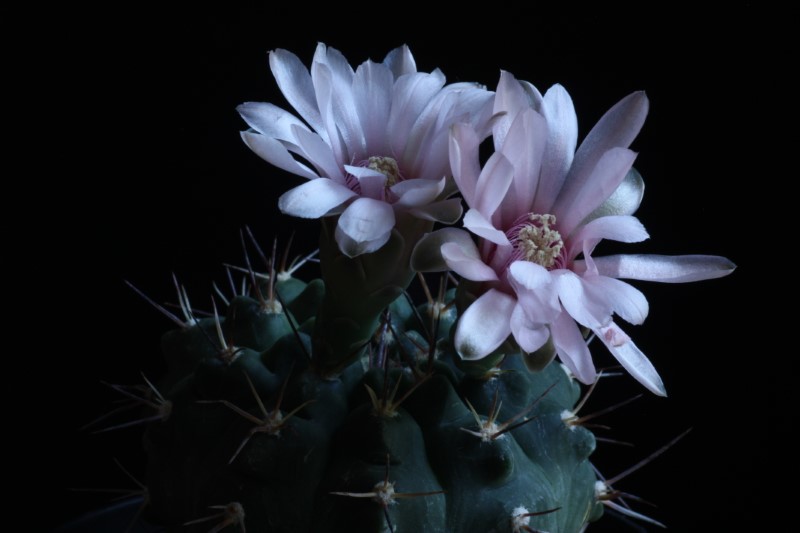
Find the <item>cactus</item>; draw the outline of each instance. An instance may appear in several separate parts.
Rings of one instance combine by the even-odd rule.
[[[592,256],[601,239],[636,242],[648,236],[633,215],[642,199],[643,178],[631,167],[635,154],[626,148],[641,128],[649,105],[643,93],[633,93],[611,108],[577,150],[572,102],[563,87],[555,86],[542,95],[531,85],[503,72],[495,95],[474,84],[445,85],[442,72],[418,73],[407,47],[396,49],[380,64],[366,62],[353,72],[338,52],[319,44],[310,73],[290,52],[275,50],[269,59],[278,84],[306,123],[271,104],[246,103],[238,109],[251,128],[241,134],[246,144],[267,161],[309,179],[278,200],[283,213],[322,220],[319,247],[320,277],[306,282],[295,276],[299,264],[278,263],[277,244],[268,259],[254,241],[267,272],[255,273],[248,256],[242,270],[248,288],[230,296],[217,289],[211,317],[197,318],[182,287],[176,282],[183,320],[162,308],[179,326],[161,339],[168,374],[133,399],[157,411],[146,416],[147,512],[150,519],[178,532],[183,526],[261,532],[582,532],[608,508],[631,517],[662,525],[615,501],[621,495],[590,464],[596,441],[577,413],[598,379],[588,346],[596,337],[640,383],[657,395],[666,391],[653,365],[611,318],[613,314],[637,325],[649,309],[642,293],[618,278],[678,282],[721,277],[733,271],[733,263],[716,256]],[[491,133],[496,151],[481,169],[477,148]],[[461,228],[434,229],[435,223],[452,224],[462,217],[458,191],[469,208]],[[408,288],[417,273],[426,300],[413,303]],[[442,275],[435,296],[427,287],[435,271],[454,271]]]

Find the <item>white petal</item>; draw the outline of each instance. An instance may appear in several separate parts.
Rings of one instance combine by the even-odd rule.
[[[329,214],[356,195],[353,191],[327,178],[319,178],[307,182],[284,193],[279,199],[279,208],[283,213],[304,218],[318,218]]]
[[[519,345],[521,349],[528,353],[532,353],[540,348],[546,343],[550,336],[549,328],[542,324],[533,323],[526,315],[522,305],[518,304],[515,307],[510,320],[510,327],[515,340]]]
[[[489,159],[483,169],[476,185],[476,209],[482,213],[487,219],[492,219],[496,211],[501,207],[501,216],[507,208],[503,201],[514,177],[514,167],[502,153],[496,151]],[[513,209],[513,204],[507,207]]]
[[[416,66],[415,61],[407,45],[403,45],[388,53],[383,62],[391,71],[394,75],[396,79],[404,75],[416,73]]]
[[[409,208],[408,212],[418,218],[446,224],[454,224],[460,219],[463,212],[460,198],[451,199],[434,202],[418,207]]]
[[[281,91],[286,99],[298,112],[303,119],[313,128],[319,132],[323,132],[321,116],[317,106],[314,86],[309,72],[296,55],[285,50],[277,49],[269,53],[269,61],[271,70]]]
[[[498,279],[495,271],[481,260],[478,250],[473,243],[471,247],[463,248],[458,244],[453,242],[443,243],[441,250],[441,254],[450,270],[452,270],[464,278],[474,281],[493,281]]]
[[[555,281],[560,301],[564,308],[575,321],[589,328],[598,328],[607,325],[611,320],[612,309],[610,303],[598,297],[585,286],[585,281],[570,271],[561,270],[555,277]]]
[[[400,181],[389,189],[399,197],[395,205],[414,207],[421,206],[430,203],[435,200],[444,189],[445,183],[445,177],[438,180],[430,179],[412,179]]]
[[[622,330],[615,324],[611,323],[607,327],[596,329],[595,333],[627,371],[650,391],[660,396],[666,396],[666,391],[660,377],[650,361]]]
[[[591,275],[583,278],[585,286],[594,295],[594,299],[602,299],[610,304],[612,311],[631,324],[642,324],[649,313],[649,305],[646,298],[639,290],[624,282],[616,279],[604,276]]]
[[[293,126],[310,133],[306,125],[294,115],[270,103],[254,102],[247,102],[239,105],[236,109],[248,125],[259,133],[279,140],[297,144]]]
[[[616,278],[663,282],[668,283],[683,283],[718,278],[729,275],[737,266],[726,258],[718,256],[700,255],[669,256],[663,255],[634,255],[617,255],[593,258],[598,272],[603,275]],[[576,261],[576,270],[585,269],[585,262]]]
[[[550,326],[552,338],[560,359],[578,380],[585,384],[592,384],[596,379],[596,373],[589,349],[575,321],[567,313],[561,312]]]
[[[516,304],[515,298],[494,289],[490,289],[469,306],[459,319],[455,336],[455,346],[460,358],[467,360],[478,360],[488,355],[500,346],[506,339],[511,332],[510,325],[511,315]]]
[[[464,230],[453,228],[444,228],[440,230],[425,234],[416,244],[411,257],[411,269],[420,272],[439,272],[448,270],[448,267],[441,253],[441,246],[446,243],[453,243],[464,249],[467,255],[480,255],[471,235]],[[474,249],[474,253],[467,250]]]
[[[553,212],[558,218],[557,223],[562,235],[570,235],[577,226],[615,191],[630,169],[637,154],[625,148],[613,148],[603,155],[585,181],[577,187],[569,187],[576,182],[567,182],[562,190],[553,207]]]
[[[278,167],[291,173],[310,179],[319,178],[311,169],[295,160],[286,148],[282,143],[270,137],[249,131],[242,131],[241,136],[246,145],[261,158]]]
[[[387,203],[369,198],[360,197],[349,205],[340,216],[337,227],[337,240],[343,252],[351,257],[376,250],[387,241],[395,224],[394,212],[391,206]],[[339,231],[349,239],[339,239]],[[342,246],[346,241],[346,247]]]
[[[328,177],[342,184],[345,182],[343,173],[337,162],[334,154],[329,145],[317,134],[293,125],[292,133],[301,151],[301,155],[311,162],[323,176]]]
[[[345,170],[357,178],[360,184],[362,196],[378,200],[383,200],[383,194],[385,185],[387,178],[385,174],[365,167],[360,167],[345,165]]]
[[[545,151],[543,157],[539,188],[533,210],[539,213],[549,213],[560,191],[573,160],[577,143],[578,129],[577,118],[572,100],[567,91],[561,85],[555,84],[544,95],[542,103],[542,114],[546,120],[549,134]]]
[[[394,86],[389,120],[386,130],[390,140],[392,154],[404,154],[412,127],[423,110],[444,85],[445,81],[444,75],[438,70],[430,74],[424,73],[416,73],[403,76],[396,80]]]
[[[494,123],[492,132],[495,151],[500,151],[505,140],[507,132],[518,113],[530,106],[531,102],[522,86],[512,74],[502,70],[494,99],[493,112],[496,118]]]
[[[627,243],[640,242],[649,238],[647,231],[638,219],[632,216],[606,216],[594,220],[577,230],[573,237],[569,238],[569,247],[568,256],[572,258],[582,251],[587,257],[601,240],[605,239]]]
[[[330,145],[338,164],[343,165],[351,161],[351,158],[347,151],[337,126],[333,108],[333,88],[332,75],[328,67],[319,63],[311,64],[314,75],[314,83],[317,103],[321,118],[321,127],[316,129],[320,134]]]
[[[561,310],[558,299],[558,294],[552,277],[545,267],[526,261],[514,261],[509,268],[509,281],[517,294],[518,299],[525,308],[528,318],[535,323],[543,324],[550,323]]]
[[[568,176],[567,181],[581,184],[607,151],[616,147],[627,148],[639,132],[645,120],[649,107],[649,102],[644,92],[640,91],[629,95],[616,104],[603,116],[589,133],[581,144],[575,156]]]
[[[464,217],[463,223],[465,227],[475,234],[499,245],[510,245],[510,242],[506,236],[505,233],[495,228],[480,212],[475,209],[469,209]]]
[[[634,214],[640,205],[643,198],[645,185],[642,176],[635,168],[631,168],[623,180],[611,196],[589,215],[583,222],[583,225],[597,218],[614,215],[630,215]]]
[[[531,212],[539,181],[542,156],[547,140],[547,124],[542,116],[532,109],[528,108],[518,114],[507,133],[502,149],[503,154],[513,166],[513,184],[509,196],[503,200],[501,224],[505,227],[509,226],[520,216]]]
[[[357,68],[353,81],[352,92],[357,112],[360,119],[361,129],[366,143],[365,148],[367,154],[384,154],[389,152],[389,144],[387,136],[387,125],[389,118],[394,79],[392,72],[383,64],[367,61]]]
[[[476,189],[478,179],[481,173],[479,157],[479,147],[480,141],[475,131],[469,124],[455,124],[451,129],[449,157],[454,179],[467,205],[474,208],[477,204]]]

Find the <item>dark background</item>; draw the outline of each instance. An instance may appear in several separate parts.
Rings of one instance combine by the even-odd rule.
[[[463,4],[456,21],[396,7],[393,15],[346,11],[346,22],[335,22],[310,6],[277,6],[267,9],[162,11],[143,8],[73,16],[78,22],[62,25],[63,39],[49,50],[63,65],[48,79],[56,100],[35,105],[62,107],[66,121],[40,124],[34,168],[55,165],[52,187],[32,179],[35,221],[46,221],[50,230],[37,232],[35,222],[21,225],[25,247],[12,262],[26,269],[26,342],[23,379],[11,378],[10,389],[31,411],[14,409],[26,428],[14,442],[35,467],[20,490],[49,505],[41,517],[49,527],[104,503],[107,497],[68,492],[68,488],[130,486],[111,461],[115,457],[137,474],[141,472],[140,431],[131,429],[94,437],[79,427],[108,410],[115,396],[98,382],[136,383],[140,370],[155,378],[162,370],[158,337],[171,325],[122,284],[127,278],[158,301],[175,301],[169,274],[177,273],[198,308],[208,309],[210,282],[223,280],[221,262],[242,263],[237,231],[247,223],[265,245],[297,229],[296,253],[315,248],[317,223],[284,218],[277,212],[277,196],[301,181],[258,160],[240,141],[238,131],[245,126],[233,108],[244,100],[269,101],[288,108],[268,71],[267,50],[281,47],[293,51],[308,65],[318,40],[338,49],[355,65],[369,58],[380,61],[390,49],[407,42],[421,71],[440,67],[451,81],[476,80],[494,88],[502,67],[544,89],[561,82],[574,98],[582,137],[607,108],[633,90],[647,90],[652,112],[633,148],[640,152],[636,165],[646,179],[646,195],[638,215],[652,236],[649,242],[626,247],[630,252],[719,254],[731,258],[740,268],[729,278],[690,285],[637,284],[648,296],[652,313],[644,326],[625,328],[659,368],[671,397],[646,397],[602,420],[613,426],[612,437],[637,443],[634,449],[600,443],[594,461],[606,475],[615,475],[691,426],[694,432],[663,456],[616,486],[659,504],[659,508],[636,507],[680,532],[752,527],[759,531],[781,530],[789,494],[777,490],[776,482],[797,480],[797,463],[782,458],[794,420],[788,392],[795,354],[767,352],[763,345],[773,333],[759,325],[768,312],[755,271],[776,254],[765,242],[766,220],[758,194],[764,182],[761,109],[770,106],[771,73],[761,61],[772,45],[753,35],[764,15],[745,5],[709,16],[669,8],[641,13],[613,8],[589,13],[577,8],[531,16],[499,9],[470,13]],[[586,408],[589,413],[641,391],[628,377],[604,382]],[[626,531],[618,522],[604,521],[590,531]],[[46,145],[70,146],[63,163]],[[612,359],[597,346],[599,365],[610,364]]]

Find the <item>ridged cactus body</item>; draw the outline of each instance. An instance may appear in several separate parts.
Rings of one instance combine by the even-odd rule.
[[[230,301],[226,316],[216,319],[204,319],[164,335],[162,345],[170,370],[160,389],[172,407],[167,418],[150,426],[145,438],[149,461],[148,480],[151,519],[175,528],[210,514],[209,507],[238,503],[249,532],[355,531],[496,532],[521,530],[521,523],[541,531],[576,532],[602,513],[593,493],[596,477],[588,459],[595,447],[594,435],[580,426],[570,426],[563,415],[576,405],[581,388],[559,365],[551,365],[541,372],[532,373],[511,353],[500,367],[477,377],[454,366],[450,337],[456,313],[449,301],[421,305],[415,314],[404,295],[392,302],[379,325],[371,350],[363,351],[336,376],[321,375],[309,359],[316,310],[324,300],[323,284],[317,279],[306,285],[291,277],[274,288],[287,308],[263,305],[267,301],[240,296]],[[433,308],[446,310],[429,324],[437,326],[438,341],[431,361],[427,343],[433,336],[427,323]],[[545,513],[513,522],[514,512]],[[385,359],[383,368],[375,366],[376,356]]]

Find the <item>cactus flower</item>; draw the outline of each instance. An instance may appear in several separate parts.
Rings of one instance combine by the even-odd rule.
[[[558,357],[581,382],[590,383],[596,379],[596,371],[580,326],[592,331],[631,374],[653,393],[665,395],[663,383],[650,361],[614,321],[613,314],[632,324],[642,324],[648,313],[648,303],[642,292],[618,278],[667,282],[685,282],[725,276],[735,267],[723,257],[630,255],[592,257],[596,246],[603,239],[632,243],[649,238],[642,224],[633,215],[642,198],[642,180],[632,167],[636,154],[628,148],[644,123],[649,103],[642,91],[627,96],[605,114],[577,149],[577,121],[571,98],[562,86],[555,85],[542,96],[532,85],[503,72],[494,103],[493,137],[495,152],[481,169],[478,157],[479,136],[469,124],[455,125],[450,140],[450,159],[456,182],[469,208],[464,217],[464,226],[479,239],[477,247],[469,233],[451,227],[427,235],[416,248],[411,265],[422,271],[450,269],[469,280],[482,283],[477,297],[459,320],[455,337],[456,348],[462,359],[481,359],[497,349],[511,335],[522,350],[532,354],[551,339]]]
[[[242,139],[256,154],[276,166],[309,180],[282,195],[278,204],[283,213],[305,218],[316,218],[339,215],[335,238],[342,252],[351,257],[377,250],[387,242],[399,216],[409,215],[427,220],[454,223],[461,215],[461,205],[458,199],[446,199],[453,190],[449,187],[448,136],[451,124],[466,121],[481,130],[488,121],[492,94],[472,83],[445,84],[445,76],[437,69],[430,73],[418,72],[411,52],[405,45],[390,52],[382,63],[366,61],[354,71],[339,51],[319,43],[309,71],[294,54],[281,49],[270,52],[270,67],[283,94],[303,120],[270,103],[244,103],[237,109],[251,129],[242,132]]]

